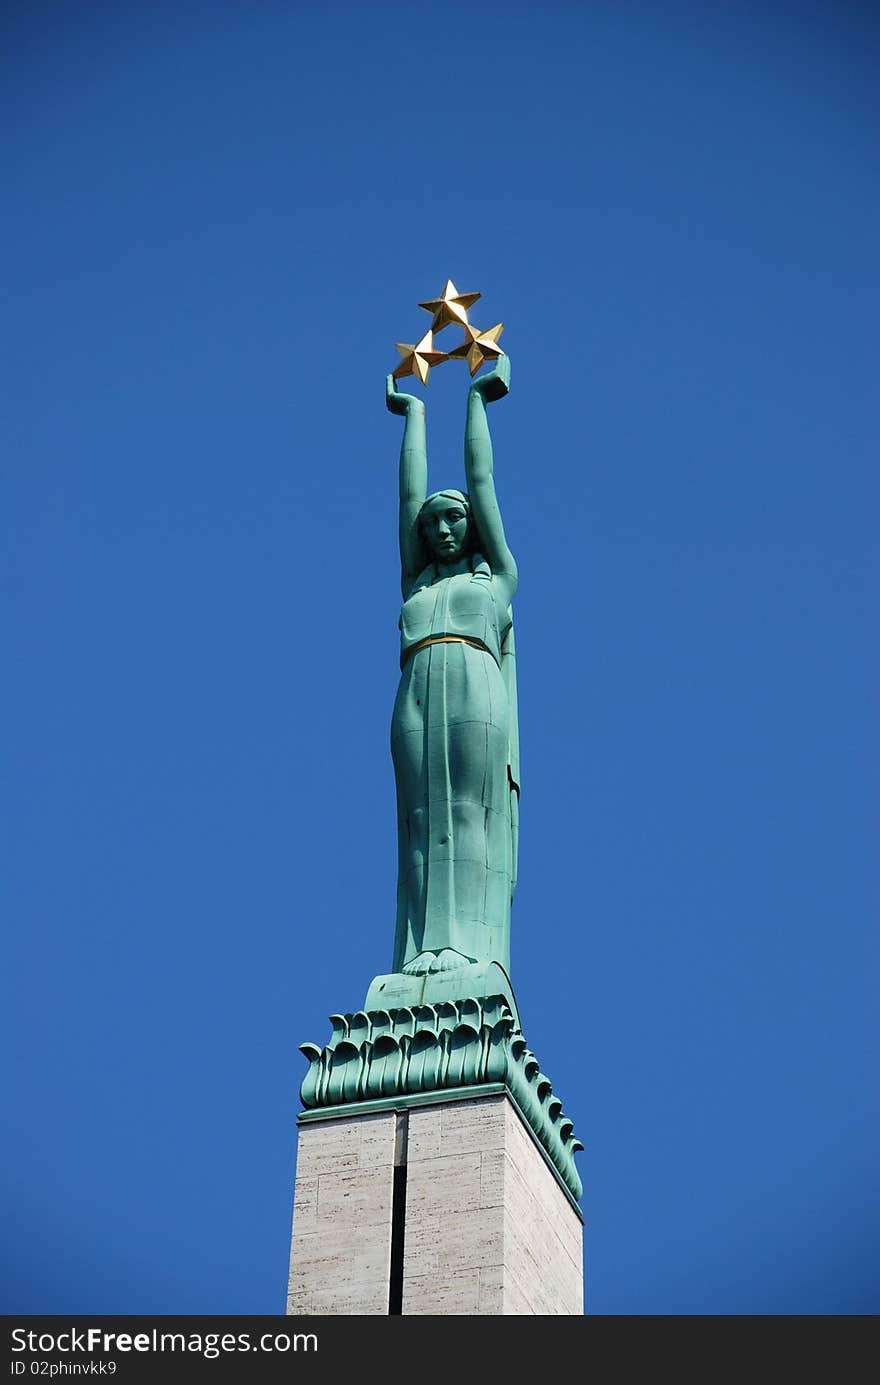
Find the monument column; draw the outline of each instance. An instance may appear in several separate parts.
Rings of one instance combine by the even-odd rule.
[[[392,972],[373,978],[362,1009],[331,1016],[332,1033],[325,1046],[301,1045],[310,1065],[302,1085],[288,1304],[288,1314],[454,1315],[580,1315],[583,1311],[581,1183],[573,1157],[582,1146],[525,1038],[510,977],[510,910],[516,885],[519,817],[519,742],[512,604],[519,578],[498,508],[487,408],[509,392],[510,361],[498,345],[503,323],[483,332],[468,321],[468,311],[480,294],[460,294],[450,280],[439,298],[419,305],[432,314],[432,327],[416,344],[399,344],[400,363],[387,382],[387,407],[406,420],[400,456],[401,678],[392,719],[392,748],[398,800],[398,906]],[[465,359],[474,378],[468,394],[465,440],[466,489],[428,493],[424,402],[397,390],[396,379],[414,374],[426,385],[431,366]],[[464,340],[448,353],[436,349],[433,336],[452,324],[463,328]]]

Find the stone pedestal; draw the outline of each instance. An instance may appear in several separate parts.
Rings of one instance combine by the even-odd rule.
[[[583,1311],[582,1225],[576,1204],[506,1090],[499,1089],[473,1098],[414,1097],[381,1111],[349,1112],[326,1119],[319,1110],[301,1117],[294,1212],[288,1314],[355,1314],[454,1315],[581,1315]]]

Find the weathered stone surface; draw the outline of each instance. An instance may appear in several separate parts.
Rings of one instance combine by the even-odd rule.
[[[405,1314],[582,1315],[583,1309],[582,1229],[579,1219],[511,1102],[502,1096],[431,1106],[410,1114],[410,1160],[408,1166],[403,1310]],[[470,1274],[479,1269],[476,1291]]]
[[[580,1315],[583,1311],[582,1230],[578,1216],[509,1098],[503,1094],[419,1107],[408,1112],[406,1201],[403,1261],[403,1314],[408,1315]],[[301,1126],[288,1311],[293,1314],[388,1314],[391,1266],[392,1200],[396,1117],[394,1111]]]
[[[423,1159],[440,1156],[440,1145],[441,1133],[439,1120],[435,1119],[433,1107],[411,1109],[409,1114],[408,1153],[408,1165]]]
[[[395,1113],[381,1113],[348,1120],[329,1121],[300,1128],[287,1313],[298,1315],[387,1314],[389,1295]]]
[[[452,1274],[439,1292],[434,1274],[413,1277],[405,1283],[403,1311],[405,1315],[480,1315],[481,1273],[480,1269],[467,1269]]]
[[[465,1155],[444,1155],[430,1160],[432,1175],[441,1180],[447,1192],[444,1209],[447,1216],[476,1211],[481,1208],[481,1157],[479,1150]],[[419,1225],[436,1217],[436,1199],[428,1180],[408,1176],[406,1206],[407,1222]]]

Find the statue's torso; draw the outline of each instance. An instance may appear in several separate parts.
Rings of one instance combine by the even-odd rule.
[[[502,642],[510,626],[509,609],[499,611],[491,574],[484,564],[473,573],[463,573],[440,579],[430,585],[418,587],[403,605],[400,620],[402,656],[415,645],[431,636],[456,635],[479,641],[489,649],[496,661],[500,663]]]

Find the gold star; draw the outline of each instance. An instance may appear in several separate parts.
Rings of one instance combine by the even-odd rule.
[[[459,346],[448,353],[449,359],[458,358],[467,360],[472,377],[487,360],[495,360],[505,352],[496,344],[505,326],[502,322],[483,332],[469,325],[465,325],[465,341]]]
[[[402,358],[396,369],[392,373],[394,378],[400,378],[409,375],[417,375],[423,384],[427,383],[430,367],[441,363],[447,359],[447,353],[433,350],[433,341],[432,330],[430,328],[417,344],[406,344],[396,343],[396,347]]]
[[[433,314],[432,331],[438,332],[448,325],[468,326],[467,309],[481,297],[481,293],[459,294],[452,280],[448,280],[440,298],[421,303],[418,305]]]

